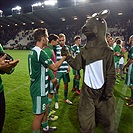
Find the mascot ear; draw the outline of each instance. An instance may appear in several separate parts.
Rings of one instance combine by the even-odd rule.
[[[102,11],[98,13],[98,17],[104,19],[110,14],[110,10],[106,9],[107,10],[102,10]]]

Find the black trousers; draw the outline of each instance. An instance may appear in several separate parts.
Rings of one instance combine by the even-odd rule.
[[[5,113],[5,101],[4,92],[3,90],[0,94],[0,133],[2,133],[3,123],[4,125]]]

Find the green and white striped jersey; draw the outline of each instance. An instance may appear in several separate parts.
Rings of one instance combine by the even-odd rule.
[[[65,61],[64,61],[57,71],[58,72],[67,72],[68,70],[68,63]],[[61,52],[62,47],[59,45],[57,45],[56,48],[56,61],[60,61],[58,60],[62,59]],[[67,47],[68,51],[70,47],[66,45],[65,46]]]
[[[74,54],[74,58],[80,51],[79,45],[78,47],[76,44],[75,44],[71,47]]]
[[[30,52],[28,56],[28,66],[30,78],[30,90],[31,96],[46,96],[48,93],[48,69],[47,67],[53,63],[51,59],[48,56],[45,51],[44,51],[40,48],[36,46],[30,51]]]

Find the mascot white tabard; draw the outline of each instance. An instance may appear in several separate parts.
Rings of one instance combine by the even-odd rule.
[[[63,55],[67,56],[66,60],[70,65],[72,67],[77,70],[83,69],[84,73],[83,78],[82,88],[79,102],[78,111],[78,116],[80,124],[80,133],[94,133],[96,123],[100,123],[103,124],[104,132],[107,133],[113,133],[114,131],[115,106],[115,99],[113,95],[113,87],[115,83],[115,72],[114,59],[113,52],[108,46],[105,37],[107,26],[105,19],[108,15],[111,12],[108,10],[104,10],[102,11],[94,14],[87,20],[85,25],[82,28],[82,32],[86,35],[87,39],[87,44],[83,47],[78,55],[74,58],[70,55],[69,54],[65,47],[62,48],[62,57]]]

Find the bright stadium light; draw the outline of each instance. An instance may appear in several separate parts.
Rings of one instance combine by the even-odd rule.
[[[21,12],[21,7],[19,6],[15,6],[17,7],[10,9],[12,10],[12,14],[20,14]]]
[[[23,26],[27,25],[25,24],[27,23],[23,23]]]
[[[118,16],[120,16],[124,13],[120,12],[119,11]]]
[[[40,3],[36,3],[30,6],[32,6],[32,11],[37,10],[41,8],[44,8],[44,3],[38,2]]]
[[[32,25],[34,25],[34,22],[31,22]]]
[[[3,15],[3,11],[1,9],[0,11],[0,17],[4,16]]]
[[[44,0],[44,5],[49,6],[49,5],[52,6],[56,5],[58,1],[56,0],[46,0],[45,2]]]
[[[38,3],[36,3],[30,6],[34,7],[41,6],[42,6],[42,3],[40,2]]]
[[[42,20],[39,22],[42,24],[44,24],[44,21]]]
[[[77,16],[74,16],[73,19],[76,20],[78,19]]]
[[[65,18],[61,18],[61,19],[64,23],[65,19]]]

